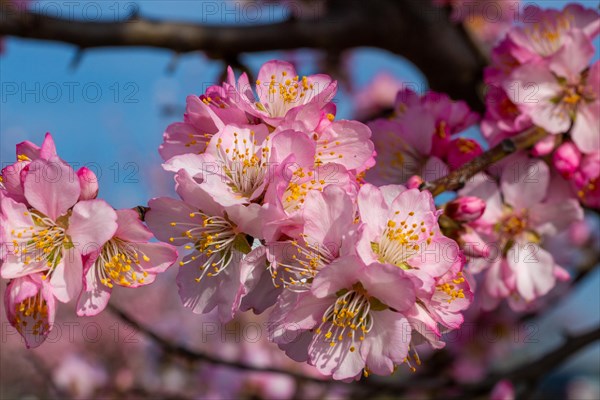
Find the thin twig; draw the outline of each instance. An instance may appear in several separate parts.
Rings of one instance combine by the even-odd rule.
[[[596,341],[600,340],[600,326],[578,335],[567,337],[565,341],[562,345],[531,362],[526,363],[511,370],[506,372],[500,372],[491,374],[480,383],[472,385],[467,385],[457,389],[462,390],[461,394],[457,398],[472,397],[488,393],[493,388],[495,384],[501,380],[509,380],[515,385],[524,384],[528,386],[534,385],[542,379],[546,375],[551,372],[569,358],[583,348]]]
[[[493,164],[518,151],[528,149],[549,134],[541,128],[533,127],[518,135],[512,138],[505,139],[499,144],[467,163],[443,177],[431,182],[426,182],[421,185],[421,190],[429,190],[434,197],[446,191],[451,191],[459,189],[471,178],[478,173],[484,171]]]

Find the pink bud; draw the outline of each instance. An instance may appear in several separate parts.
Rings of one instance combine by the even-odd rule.
[[[513,384],[507,380],[500,380],[494,387],[490,395],[490,400],[515,400],[515,393]]]
[[[600,209],[600,153],[592,153],[586,155],[582,158],[578,169],[573,173],[572,182],[580,201],[587,206]]]
[[[570,275],[568,271],[561,267],[557,265],[556,264],[553,273],[556,279],[560,281],[565,282],[570,280]]]
[[[445,208],[445,214],[456,221],[463,222],[470,222],[476,220],[484,213],[486,205],[484,201],[477,197],[472,197],[460,197],[448,203]]]
[[[483,150],[476,140],[464,138],[459,138],[451,141],[448,145],[447,160],[448,164],[451,169],[456,169],[484,152]]]
[[[423,182],[423,180],[420,176],[416,175],[412,176],[408,179],[407,184],[408,189],[418,189]]]
[[[553,163],[558,172],[564,177],[568,179],[578,168],[580,164],[582,156],[580,152],[572,142],[566,142],[558,147],[553,156]]]
[[[89,200],[94,199],[97,197],[99,190],[98,180],[94,172],[84,166],[77,171],[77,175],[80,183],[81,190],[79,200]]]
[[[552,135],[549,135],[535,144],[531,152],[532,155],[536,157],[542,157],[551,153],[556,145],[556,136]]]

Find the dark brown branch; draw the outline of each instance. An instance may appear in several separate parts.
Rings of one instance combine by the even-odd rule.
[[[319,378],[306,375],[289,370],[273,367],[261,367],[237,361],[230,361],[186,347],[180,344],[174,343],[155,332],[151,329],[138,322],[118,307],[110,303],[107,308],[119,318],[136,330],[142,333],[159,345],[165,353],[172,355],[177,356],[189,361],[197,361],[224,366],[240,370],[269,373],[282,374],[289,376],[303,382],[308,382],[322,384],[338,384],[345,385],[345,383],[328,379],[324,380]],[[404,381],[398,382],[381,382],[370,378],[362,381],[359,386],[368,390],[398,393],[402,392],[410,388],[425,387],[435,384],[439,386],[445,382],[437,380],[412,379],[408,382]]]
[[[212,26],[200,24],[169,21],[158,21],[137,17],[127,21],[110,22],[82,21],[51,17],[30,12],[20,13],[3,6],[0,12],[0,35],[9,35],[27,38],[57,41],[75,45],[82,49],[112,46],[142,46],[169,49],[179,53],[203,51],[213,58],[232,59],[241,53],[304,48],[312,48],[334,53],[339,53],[347,49],[365,46],[378,47],[406,57],[420,69],[428,79],[432,89],[447,93],[453,98],[466,100],[474,109],[481,111],[483,107],[481,96],[477,91],[482,76],[483,62],[458,26],[450,21],[446,10],[423,0],[381,0],[374,2],[358,0],[336,0],[330,2],[328,15],[312,20],[301,20],[295,19],[263,25]]]
[[[597,340],[600,340],[600,326],[592,330],[577,336],[568,337],[563,345],[532,362],[524,364],[510,371],[491,374],[479,384],[464,387],[459,389],[466,394],[475,395],[488,393],[499,380],[507,379],[515,384],[536,382],[578,351]],[[236,361],[227,361],[211,355],[200,352],[172,342],[139,323],[117,307],[109,304],[109,308],[114,314],[137,330],[141,332],[157,343],[166,353],[178,356],[190,361],[201,361],[237,369],[258,372],[282,374],[292,377],[304,382],[310,382],[322,384],[336,384],[341,382],[321,379],[294,372],[289,370],[271,367],[259,367]],[[391,382],[379,382],[375,380],[364,380],[360,382],[359,387],[371,393],[390,393],[401,394],[410,388],[431,389],[442,389],[452,387],[452,383],[444,379],[431,380],[422,378],[417,376],[409,381]]]
[[[522,366],[503,376],[502,378],[510,380],[514,382],[524,382],[537,379],[550,372],[580,350],[594,342],[600,340],[600,326],[598,326],[582,334],[575,336],[568,337],[563,345],[533,362]]]
[[[536,384],[539,380],[559,366],[565,361],[583,348],[596,341],[600,340],[600,326],[579,335],[567,337],[564,343],[554,350],[529,363],[526,363],[510,371],[492,374],[480,383],[470,386],[465,387],[459,398],[481,395],[488,393],[494,386],[498,382],[505,379],[510,381],[516,386],[520,384],[524,384],[530,386]]]
[[[236,369],[270,373],[283,374],[302,380],[321,383],[326,382],[321,379],[313,377],[287,370],[273,367],[260,367],[236,361],[227,361],[215,356],[194,350],[168,340],[135,320],[119,308],[109,303],[108,307],[114,314],[127,323],[136,330],[141,332],[156,343],[167,353],[192,361],[201,361],[209,363],[222,365]]]
[[[421,190],[429,190],[435,196],[447,191],[452,191],[460,189],[468,180],[478,173],[484,171],[493,164],[518,151],[528,149],[549,134],[541,128],[534,127],[517,136],[504,140],[499,144],[457,169],[447,175],[432,182],[426,182],[421,185]]]

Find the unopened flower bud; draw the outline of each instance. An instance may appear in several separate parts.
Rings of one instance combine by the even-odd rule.
[[[409,178],[407,182],[407,188],[410,189],[418,189],[423,182],[424,182],[422,178],[420,176],[416,175],[414,175]]]
[[[98,179],[94,172],[84,166],[77,171],[77,176],[79,180],[81,189],[79,200],[89,200],[94,199],[97,197],[99,190]]]
[[[460,197],[448,203],[445,208],[445,214],[456,221],[463,222],[470,222],[476,220],[484,213],[486,205],[484,201],[477,197]]]
[[[572,142],[566,142],[558,147],[553,156],[553,163],[558,172],[565,178],[570,178],[575,171],[579,168],[582,156],[581,153]]]
[[[576,191],[579,200],[585,205],[592,208],[600,208],[600,152],[587,154],[582,158],[578,168],[573,174],[572,181],[571,181]]]
[[[531,152],[534,157],[542,157],[550,154],[553,150],[556,144],[556,135],[549,135],[535,144]]]
[[[490,395],[490,400],[515,400],[515,393],[513,384],[507,380],[500,380],[494,387]]]

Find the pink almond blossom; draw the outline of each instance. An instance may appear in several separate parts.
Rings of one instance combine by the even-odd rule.
[[[361,188],[358,198],[359,213],[362,223],[360,238],[357,244],[357,253],[366,264],[376,262],[394,266],[420,282],[415,288],[415,294],[419,301],[405,313],[411,325],[418,334],[415,338],[415,344],[420,343],[419,337],[427,340],[435,347],[442,347],[441,334],[438,323],[450,329],[457,329],[463,321],[461,312],[472,302],[472,296],[468,283],[463,276],[464,258],[456,242],[441,233],[437,220],[440,212],[436,210],[431,194],[427,192],[390,185],[379,188],[366,184]]]
[[[11,280],[6,289],[4,301],[5,308],[8,320],[25,340],[27,348],[35,348],[42,344],[51,330],[54,323],[56,308],[55,299],[52,293],[52,289],[42,274],[38,273],[34,273]]]
[[[569,196],[563,185],[551,177],[549,167],[541,160],[530,160],[525,157],[519,157],[510,164],[506,164],[502,173],[499,186],[489,177],[480,174],[467,184],[460,194],[466,196],[476,196],[486,200],[486,210],[481,217],[471,225],[494,250],[490,256],[472,260],[470,267],[471,272],[476,273],[486,270],[482,293],[485,297],[484,309],[494,308],[502,299],[507,298],[512,308],[520,310],[537,298],[546,294],[554,287],[557,277],[563,277],[562,268],[556,264],[551,254],[543,248],[544,238],[555,235],[568,227],[571,222],[582,219],[583,213],[577,201]]]
[[[268,243],[268,257],[271,269],[276,276],[276,281],[288,287],[305,289],[310,279],[315,277],[318,271],[339,256],[350,253],[356,233],[356,225],[354,221],[355,211],[355,206],[351,197],[339,187],[331,185],[321,191],[313,191],[307,195],[303,213],[304,224],[302,232],[297,240],[283,242],[283,250],[276,243]],[[291,251],[296,254],[282,254],[279,250]],[[285,255],[292,258],[286,260]]]
[[[276,127],[290,110],[310,104],[316,104],[321,108],[331,101],[337,90],[337,82],[332,80],[329,76],[320,74],[300,77],[292,64],[283,61],[273,60],[264,64],[259,71],[255,86],[256,96],[245,72],[236,80],[231,66],[228,70],[228,83],[236,92],[232,99],[242,110],[261,119],[268,124]]]
[[[157,274],[162,273],[177,260],[177,252],[173,246],[163,243],[152,243],[148,241],[154,237],[141,221],[137,212],[130,209],[116,210],[117,218],[117,229],[112,238],[101,247],[87,257],[84,268],[84,287],[78,299],[77,314],[81,316],[89,316],[96,315],[104,309],[109,300],[114,285],[132,288],[149,284],[153,282]]]
[[[411,331],[408,321],[403,312],[411,307],[415,302],[413,282],[402,269],[389,265],[376,263],[366,266],[355,256],[347,256],[335,260],[315,277],[310,291],[296,297],[284,298],[280,301],[293,300],[285,312],[274,317],[273,339],[292,358],[298,361],[307,361],[320,372],[339,380],[357,379],[363,374],[367,376],[371,374],[390,375],[398,365],[404,363],[409,350]]]
[[[82,256],[90,253],[95,246],[101,246],[111,237],[117,228],[115,212],[108,204],[101,200],[78,201],[80,194],[80,183],[71,167],[55,157],[49,160],[39,159],[29,164],[23,186],[26,203],[17,202],[8,197],[2,198],[0,219],[2,223],[3,234],[2,252],[3,258],[2,277],[12,279],[39,272],[43,273],[45,279],[49,277],[54,295],[62,302],[67,302],[78,295],[82,287]]]
[[[189,95],[186,100],[186,110],[183,121],[170,124],[163,135],[164,140],[159,148],[159,152],[163,160],[167,161],[174,156],[184,154],[200,154],[204,152],[212,136],[224,127],[228,123],[247,124],[248,122],[243,111],[239,110],[228,101],[227,95],[221,87],[213,86],[202,96]]]
[[[571,182],[576,192],[577,196],[583,204],[597,209],[600,208],[600,152],[596,152],[590,154],[584,155],[579,165],[579,167],[573,174],[573,178]]]
[[[529,116],[533,123],[554,134],[566,133],[569,129],[574,142],[582,153],[590,153],[600,150],[600,139],[596,128],[600,125],[600,62],[596,62],[588,70],[588,65],[594,55],[594,48],[590,40],[580,31],[576,30],[566,37],[564,45],[553,57],[549,63],[538,61],[528,63],[516,69],[503,86],[513,102],[519,107],[520,111]]]
[[[269,241],[273,241],[283,234],[293,237],[301,230],[304,223],[303,214],[308,195],[315,191],[322,191],[329,186],[337,186],[354,198],[358,189],[358,184],[355,175],[345,169],[342,165],[331,163],[315,167],[303,167],[295,162],[292,156],[288,161],[275,170],[274,178],[265,194],[264,201],[267,205],[264,215],[265,219],[263,233],[264,237]]]
[[[22,142],[16,145],[16,162],[3,168],[0,174],[0,188],[4,189],[6,194],[16,200],[22,202],[26,201],[23,192],[23,188],[24,178],[27,172],[27,169],[31,162],[40,159],[48,160],[57,156],[56,149],[54,141],[50,133],[46,133],[44,140],[41,147],[31,142],[27,141]]]
[[[458,168],[483,153],[483,149],[477,141],[473,139],[465,138],[460,137],[449,142],[446,157],[448,166],[453,170]]]
[[[299,292],[308,290],[315,276],[337,257],[353,253],[353,245],[356,239],[355,206],[353,199],[342,187],[332,184],[318,189],[311,189],[304,194],[302,208],[295,216],[294,226],[290,220],[283,229],[274,234],[273,225],[282,227],[272,222],[265,229],[267,239],[266,244],[255,249],[242,261],[242,274],[247,294],[242,301],[241,310],[254,309],[255,313],[260,313],[275,303],[278,295],[284,290]]]
[[[150,229],[158,239],[164,242],[183,247],[188,252],[179,263],[180,268],[177,278],[180,296],[184,306],[190,308],[196,313],[208,313],[217,307],[221,321],[226,322],[232,319],[239,306],[244,290],[240,275],[240,262],[251,250],[247,235],[260,237],[260,206],[255,204],[224,207],[205,194],[187,177],[178,176],[177,191],[184,201],[168,198],[156,198],[149,201],[150,210],[146,213],[146,221]]]
[[[569,36],[574,30],[579,30],[590,40],[597,36],[600,31],[600,20],[598,12],[591,8],[586,8],[578,4],[569,4],[563,10],[543,9],[536,6],[529,6],[523,11],[528,17],[525,21],[531,21],[510,30],[508,36],[518,49],[514,53],[521,63],[552,56],[562,49],[568,46]]]
[[[432,284],[434,279],[438,279],[447,273],[460,258],[460,252],[457,243],[442,234],[437,221],[440,211],[436,210],[431,193],[425,191],[421,192],[417,189],[407,189],[398,185],[391,185],[378,188],[366,183],[361,187],[358,197],[358,205],[360,217],[363,224],[357,246],[357,253],[366,264],[377,262],[394,265],[418,277],[427,284]]]
[[[263,194],[274,174],[275,167],[285,163],[292,153],[299,164],[312,164],[314,157],[314,144],[307,136],[290,130],[271,136],[265,124],[245,126],[228,125],[212,137],[205,152],[201,154],[186,154],[173,157],[164,165],[165,169],[180,174],[183,170],[202,192],[225,207],[237,204],[246,204],[257,201]]]
[[[366,179],[370,182],[376,184],[405,183],[412,175],[418,175],[427,180],[432,180],[445,175],[448,171],[445,161],[449,143],[452,136],[466,129],[478,120],[477,114],[473,113],[464,102],[453,102],[447,95],[431,92],[421,96],[410,90],[406,89],[398,92],[394,108],[394,116],[390,119],[379,119],[368,124],[374,133],[372,137],[377,153],[377,164],[367,172]]]

